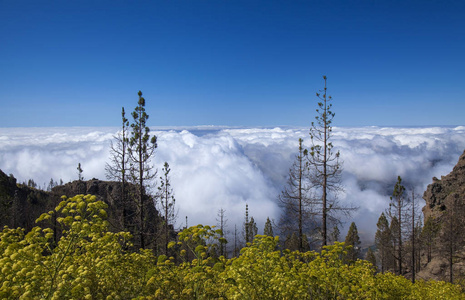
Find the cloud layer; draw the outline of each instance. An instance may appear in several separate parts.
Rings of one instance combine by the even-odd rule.
[[[153,162],[159,170],[166,160],[172,169],[171,178],[179,210],[177,227],[184,226],[187,215],[189,225],[199,224],[217,224],[219,209],[225,209],[229,232],[234,232],[234,224],[241,231],[246,202],[249,206],[250,215],[257,221],[260,234],[267,216],[278,220],[280,212],[275,200],[285,182],[288,170],[292,163],[298,148],[298,139],[303,137],[305,146],[309,146],[308,128],[245,128],[191,127],[187,128],[154,128],[153,132],[158,136],[158,148]],[[340,200],[345,203],[353,203],[361,208],[346,223],[355,219],[364,243],[372,243],[377,220],[381,212],[385,210],[398,175],[402,176],[406,186],[421,195],[434,176],[438,177],[448,174],[465,148],[465,127],[390,128],[382,127],[359,127],[355,128],[334,128],[333,143],[340,152],[344,162],[343,183],[345,192],[340,195]],[[104,167],[109,155],[109,144],[118,128],[0,128],[0,168],[7,174],[12,173],[20,182],[33,178],[40,186],[46,186],[50,179],[68,181],[77,179],[77,166],[80,162],[86,179],[94,178],[105,179]],[[346,228],[340,231],[345,236]]]

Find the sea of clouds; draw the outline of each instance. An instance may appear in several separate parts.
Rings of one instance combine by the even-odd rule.
[[[160,175],[164,161],[170,163],[172,186],[175,192],[176,204],[179,210],[176,227],[185,227],[186,215],[189,226],[201,223],[214,225],[218,223],[218,211],[224,208],[229,232],[234,232],[234,225],[241,232],[244,219],[245,205],[249,205],[249,215],[254,217],[261,234],[267,217],[278,221],[280,212],[277,202],[277,197],[286,181],[287,174],[298,150],[298,139],[303,137],[305,146],[309,146],[308,128],[283,127],[269,128],[236,128],[201,126],[184,128],[176,127],[168,128],[152,127],[152,133],[158,136],[158,147],[153,162]],[[358,127],[354,128],[340,127],[333,129],[333,143],[344,161],[342,179],[344,190],[339,196],[340,202],[359,206],[358,210],[345,220],[345,227],[341,230],[343,239],[350,222],[356,221],[363,244],[372,244],[378,216],[387,208],[397,176],[401,176],[406,187],[414,190],[420,197],[434,176],[439,177],[450,172],[465,148],[465,126],[453,127],[415,127],[411,128],[381,127]],[[105,180],[105,163],[109,161],[109,146],[118,128],[77,128],[0,128],[0,169],[9,174],[13,174],[21,183],[31,178],[42,187],[46,187],[51,178],[67,182],[78,179],[77,166],[81,162],[84,179],[96,178]]]

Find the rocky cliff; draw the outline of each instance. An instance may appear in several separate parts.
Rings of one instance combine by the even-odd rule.
[[[460,157],[457,164],[449,174],[440,178],[433,178],[433,183],[429,184],[423,196],[426,204],[423,208],[425,224],[428,219],[437,226],[438,229],[432,240],[431,254],[424,267],[418,274],[418,278],[440,280],[451,280],[452,277],[457,279],[465,277],[465,239],[462,234],[465,228],[465,151]]]
[[[0,170],[0,224],[2,228],[6,225],[12,228],[20,227],[28,229],[28,230],[35,226],[35,221],[49,206],[50,198],[49,193],[33,188],[28,187],[24,185],[18,184],[16,179],[12,175],[8,176]]]
[[[460,157],[457,165],[453,168],[452,172],[445,176],[442,176],[441,179],[433,178],[433,183],[428,186],[423,197],[426,202],[426,204],[423,210],[425,220],[430,216],[436,219],[440,219],[443,211],[454,206],[456,204],[465,203],[465,151]]]
[[[20,227],[24,228],[28,231],[37,225],[34,221],[43,213],[52,210],[58,205],[61,200],[61,196],[71,197],[80,194],[91,194],[97,196],[98,199],[108,204],[108,220],[110,224],[110,230],[115,231],[130,231],[134,236],[134,242],[136,246],[138,242],[139,223],[138,220],[138,207],[134,195],[137,195],[136,186],[128,184],[126,188],[127,192],[127,197],[121,198],[121,182],[103,181],[96,179],[85,181],[75,181],[54,187],[50,192],[35,189],[22,184],[18,184],[13,175],[8,176],[0,170],[0,225],[2,228],[6,225],[13,228]],[[144,218],[145,222],[146,234],[148,241],[155,241],[157,237],[155,235],[157,226],[161,221],[152,199],[149,196],[146,200],[145,214]]]

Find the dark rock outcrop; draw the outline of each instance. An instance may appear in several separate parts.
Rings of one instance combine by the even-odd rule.
[[[61,200],[61,196],[71,197],[80,194],[89,194],[97,196],[98,199],[108,204],[108,220],[110,224],[110,230],[115,232],[122,231],[128,231],[133,234],[135,246],[139,241],[139,221],[137,196],[138,192],[136,186],[130,184],[126,184],[126,197],[121,197],[122,193],[121,182],[99,180],[95,178],[87,181],[75,181],[59,186],[53,188],[51,194],[54,204],[57,205]],[[153,244],[157,237],[156,232],[157,225],[160,223],[159,216],[154,204],[153,199],[148,195],[145,200],[145,214],[144,218],[145,222],[144,226],[146,233],[146,238],[148,241],[148,245]]]
[[[442,176],[441,179],[433,178],[433,183],[429,185],[423,196],[426,203],[425,207],[423,209],[425,220],[430,216],[436,219],[440,218],[443,211],[451,207],[460,202],[465,203],[465,151],[460,157],[457,165],[453,168],[452,172],[445,176]]]
[[[127,197],[121,197],[121,183],[110,181],[103,181],[96,179],[85,181],[74,181],[55,187],[49,192],[30,187],[23,184],[18,184],[13,175],[8,176],[0,170],[0,224],[2,228],[6,225],[12,228],[21,227],[28,231],[37,225],[34,221],[43,213],[53,210],[62,201],[61,196],[72,197],[79,194],[91,194],[97,196],[98,200],[103,201],[108,204],[107,214],[110,225],[110,230],[115,232],[122,231],[128,231],[132,233],[134,237],[134,243],[137,248],[140,229],[138,211],[138,205],[136,200],[137,191],[135,186],[130,184],[126,185]],[[145,208],[144,225],[148,247],[153,247],[157,238],[156,233],[160,218],[156,209],[152,198],[147,195]],[[45,223],[40,226],[47,226]]]
[[[35,221],[45,210],[45,208],[49,206],[49,195],[47,192],[20,184],[17,184],[17,180],[12,175],[8,176],[0,170],[0,223],[1,227],[6,225],[12,228],[22,227],[29,230],[35,226]]]
[[[453,269],[453,277],[462,277],[465,273],[465,239],[461,238],[462,232],[465,228],[465,151],[460,157],[457,164],[449,174],[440,178],[442,179],[433,178],[433,182],[427,188],[423,196],[427,204],[423,207],[424,221],[424,225],[429,217],[439,228],[436,236],[434,237],[431,260],[426,262],[422,269],[416,276],[423,279],[446,280],[450,280],[451,269]],[[454,251],[452,260],[450,258],[451,248]],[[452,268],[449,261],[453,261]]]

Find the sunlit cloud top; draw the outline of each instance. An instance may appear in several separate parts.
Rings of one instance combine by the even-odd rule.
[[[153,128],[151,132],[158,136],[158,148],[152,163],[160,170],[166,160],[170,165],[173,186],[179,210],[177,227],[184,227],[186,215],[190,224],[216,224],[218,209],[225,209],[230,231],[235,225],[241,230],[245,211],[245,203],[249,205],[250,214],[258,223],[260,233],[267,217],[278,220],[280,213],[276,199],[286,181],[286,177],[298,149],[298,139],[303,137],[305,146],[309,147],[308,128],[250,128],[192,127],[188,128]],[[378,127],[334,128],[333,142],[344,162],[343,181],[344,191],[339,197],[342,202],[354,204],[360,207],[346,223],[356,220],[363,239],[368,243],[373,239],[375,225],[380,213],[386,209],[397,176],[401,175],[407,188],[413,188],[421,195],[434,176],[439,177],[450,172],[465,148],[465,127],[457,127],[388,128]],[[104,167],[109,158],[109,145],[118,128],[0,128],[0,169],[17,177],[20,182],[34,179],[40,186],[46,186],[51,179],[68,181],[77,179],[77,164],[81,163],[85,179],[105,179]]]

